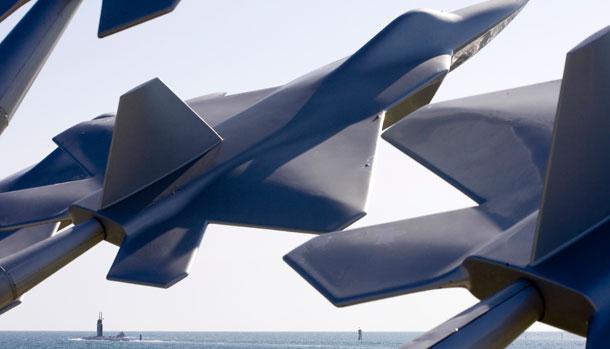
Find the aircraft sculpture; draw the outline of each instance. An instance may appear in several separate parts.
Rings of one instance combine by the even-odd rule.
[[[563,81],[555,81],[425,106],[399,122],[383,134],[383,138],[476,201],[479,206],[316,237],[286,255],[284,260],[334,304],[341,306],[436,288],[465,287],[481,302],[403,347],[408,348],[493,348],[506,346],[536,320],[588,338],[586,348],[606,348],[610,331],[609,285],[610,255],[607,251],[610,208],[610,160],[606,151],[610,146],[610,26],[584,41],[567,54]]]
[[[318,233],[342,229],[363,216],[375,150],[380,131],[430,101],[445,76],[487,44],[512,20],[525,4],[526,0],[492,0],[451,13],[423,10],[408,12],[395,20],[353,55],[323,67],[282,86],[235,95],[209,95],[184,102],[157,78],[124,93],[120,99],[117,114],[105,114],[72,127],[54,138],[57,148],[41,162],[0,182],[0,230],[4,232],[0,241],[0,306],[6,309],[19,303],[19,297],[45,278],[103,239],[121,247],[107,277],[113,280],[166,288],[184,278],[209,222],[255,226]],[[58,226],[67,228],[53,236]]]
[[[83,0],[38,0],[0,44],[0,134],[5,129],[32,84],[78,8]],[[103,0],[98,33],[100,38],[110,35],[171,11],[178,5],[179,0]],[[0,4],[0,22],[1,22],[30,0],[3,0]]]

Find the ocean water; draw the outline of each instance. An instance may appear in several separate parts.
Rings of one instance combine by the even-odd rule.
[[[396,348],[421,334],[416,332],[364,332],[362,341],[357,341],[357,334],[353,332],[131,332],[125,331],[129,337],[138,337],[141,333],[144,339],[130,342],[96,341],[84,341],[81,337],[95,335],[91,332],[0,332],[0,348],[132,348],[136,349],[153,348],[165,349],[170,348],[248,349],[279,348],[311,349],[358,348]],[[528,332],[515,341],[509,348],[514,349],[534,348],[539,349],[551,348],[558,349],[585,348],[584,338],[561,332]],[[113,331],[106,335],[117,335]]]

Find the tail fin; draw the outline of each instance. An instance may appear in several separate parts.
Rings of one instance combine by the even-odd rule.
[[[98,32],[98,37],[102,38],[149,20],[173,11],[181,0],[131,0],[127,1],[121,0],[103,0]]]
[[[183,101],[158,79],[154,79],[135,88],[121,96],[113,133],[103,189],[101,208],[105,208],[165,176],[181,166],[205,153],[222,141],[221,137]]]
[[[610,69],[610,27],[607,27],[584,41],[568,53],[560,95],[542,203],[533,250],[532,261],[537,261],[608,217],[610,213],[610,158],[607,153],[610,148]]]

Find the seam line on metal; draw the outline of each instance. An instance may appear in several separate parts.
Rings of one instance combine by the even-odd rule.
[[[0,269],[4,274],[8,280],[11,286],[12,291],[13,295],[13,300],[17,299],[18,298],[17,289],[15,284],[13,280],[10,275],[2,265],[0,265]]]

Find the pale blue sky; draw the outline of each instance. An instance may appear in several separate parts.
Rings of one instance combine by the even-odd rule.
[[[222,1],[184,0],[173,13],[102,40],[96,38],[100,1],[85,0],[9,126],[0,137],[0,178],[39,161],[55,147],[50,138],[72,125],[116,108],[119,96],[138,84],[158,76],[183,99],[218,91],[234,93],[283,84],[320,66],[353,53],[394,18],[410,9],[425,7],[449,11],[476,3],[472,0],[332,1]],[[189,277],[166,291],[109,281],[104,279],[118,249],[105,241],[25,295],[24,304],[0,317],[0,330],[93,330],[98,310],[105,312],[106,328],[120,330],[263,330],[267,331],[340,330],[427,330],[477,301],[464,290],[446,290],[406,296],[340,309],[334,307],[280,259],[287,252],[313,236],[239,227],[209,226]],[[597,0],[567,1],[533,0],[497,39],[447,78],[434,100],[439,101],[560,78],[566,52],[590,34],[610,24],[610,2]],[[470,200],[381,140],[369,199],[369,215],[353,226],[363,226],[473,205]],[[29,6],[0,24],[0,37],[4,36]]]

